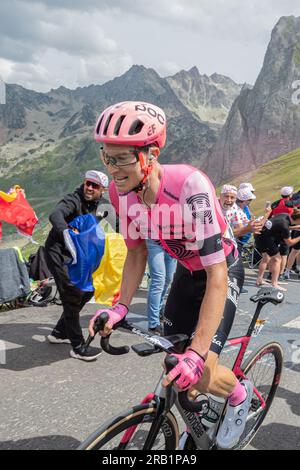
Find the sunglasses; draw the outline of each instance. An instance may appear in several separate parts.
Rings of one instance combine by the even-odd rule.
[[[121,167],[134,164],[138,161],[138,152],[133,152],[121,154],[117,157],[113,156],[109,156],[102,148],[101,152],[101,156],[104,163],[108,166],[109,164],[115,167]]]
[[[94,189],[100,189],[100,185],[92,181],[86,180],[88,181],[84,181],[86,182],[84,183],[86,187],[92,187]]]

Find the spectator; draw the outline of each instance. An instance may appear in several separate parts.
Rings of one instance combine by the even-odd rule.
[[[148,257],[148,262],[150,274],[150,285],[148,293],[148,300],[147,307],[149,331],[159,334],[162,334],[162,330],[160,326],[160,312],[162,308],[165,296],[168,288],[173,278],[177,263],[175,259],[170,256],[159,244],[149,238],[147,241]]]
[[[252,192],[253,196],[254,195],[255,189],[252,185],[251,183],[241,183],[238,190],[247,189]],[[249,232],[248,233],[239,238],[239,240],[242,245],[243,246],[248,243],[253,233]],[[246,215],[248,220],[251,221],[251,214],[250,210],[249,205],[244,204],[243,209]],[[239,203],[238,205],[241,207]]]
[[[103,198],[103,194],[108,186],[108,179],[105,174],[94,170],[86,171],[84,183],[72,193],[67,195],[59,202],[54,210],[49,217],[52,227],[45,244],[45,256],[47,264],[56,282],[63,308],[63,312],[52,332],[48,337],[49,342],[54,344],[65,343],[71,343],[72,349],[70,352],[71,357],[89,361],[96,359],[101,354],[101,349],[92,347],[84,348],[84,339],[80,323],[79,314],[83,307],[93,296],[93,292],[84,292],[71,283],[65,263],[71,259],[71,257],[64,240],[64,232],[70,228],[69,225],[76,217],[86,214],[91,214],[95,215],[100,201],[103,204],[108,204],[107,200]]]
[[[270,215],[270,217],[284,213],[291,215],[293,212],[293,208],[289,207],[287,207],[286,202],[290,201],[291,200],[293,196],[293,192],[294,188],[290,186],[285,187],[281,188],[281,198],[273,203],[272,203],[271,207],[272,211]]]
[[[281,188],[281,199],[274,202],[271,206],[272,211],[269,217],[272,217],[281,214],[286,214],[291,215],[293,212],[293,207],[289,207],[285,204],[292,200],[293,192],[294,187],[290,186],[285,187]],[[279,280],[280,282],[284,281],[284,276],[283,274],[285,270],[287,264],[287,260],[289,252],[289,247],[286,243],[282,242],[280,246],[280,250],[281,262]],[[271,278],[271,274],[269,274],[269,278]]]
[[[250,190],[246,189],[241,189],[237,191],[236,187],[231,185],[224,185],[221,190],[220,202],[225,216],[232,229],[234,237],[237,242],[240,254],[242,249],[242,245],[239,241],[239,238],[248,233],[258,234],[261,232],[263,225],[262,221],[258,220],[249,220],[243,210],[243,207],[250,204],[252,200],[256,198]],[[237,206],[237,201],[241,205]]]
[[[249,221],[242,208],[237,205],[237,195],[241,198],[245,198],[246,201],[251,201],[255,197],[250,190],[241,189],[238,191],[236,187],[232,185],[224,185],[221,190],[220,203],[225,217],[229,225],[228,231],[226,235],[229,238],[233,239],[238,247],[240,255],[242,246],[237,239],[249,232],[257,234],[261,232],[262,226],[261,221]],[[248,292],[242,285],[241,289],[241,293],[246,293]]]
[[[292,239],[290,235],[290,229],[300,229],[300,210],[294,209],[292,215],[286,214],[280,214],[267,221],[260,235],[256,236],[256,245],[263,256],[259,268],[258,277],[256,283],[259,286],[266,283],[264,282],[263,277],[268,264],[270,263],[270,267],[272,279],[272,286],[280,290],[285,291],[287,290],[278,285],[278,280],[280,272],[281,259],[280,252],[280,247],[284,243],[288,246],[294,246],[300,242],[300,236],[296,238]]]

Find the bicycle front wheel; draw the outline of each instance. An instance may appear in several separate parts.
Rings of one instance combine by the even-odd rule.
[[[243,367],[243,371],[246,376],[254,385],[255,391],[252,399],[246,426],[238,445],[233,448],[237,449],[241,449],[246,447],[254,437],[266,416],[276,393],[280,380],[283,364],[283,350],[279,343],[272,342],[265,345],[259,350],[254,352],[248,359]]]
[[[152,424],[156,415],[156,405],[151,403],[144,405],[139,405],[120,414],[100,427],[79,446],[78,450],[142,450]],[[158,432],[152,449],[159,450],[175,450],[178,445],[178,438],[179,434],[178,425],[173,413],[169,412],[166,416]]]

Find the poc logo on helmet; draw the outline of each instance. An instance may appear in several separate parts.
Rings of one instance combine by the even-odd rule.
[[[165,124],[165,120],[164,116],[163,116],[154,109],[150,107],[148,107],[144,104],[139,104],[135,106],[135,110],[138,111],[146,112],[152,117],[157,118],[157,119],[161,125]]]

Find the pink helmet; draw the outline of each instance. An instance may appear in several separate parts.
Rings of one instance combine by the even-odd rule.
[[[144,102],[127,101],[119,103],[109,107],[103,111],[98,120],[95,128],[94,137],[97,142],[121,145],[130,145],[140,147],[148,146],[154,144],[161,148],[165,145],[166,137],[166,120],[165,113],[157,106]]]

